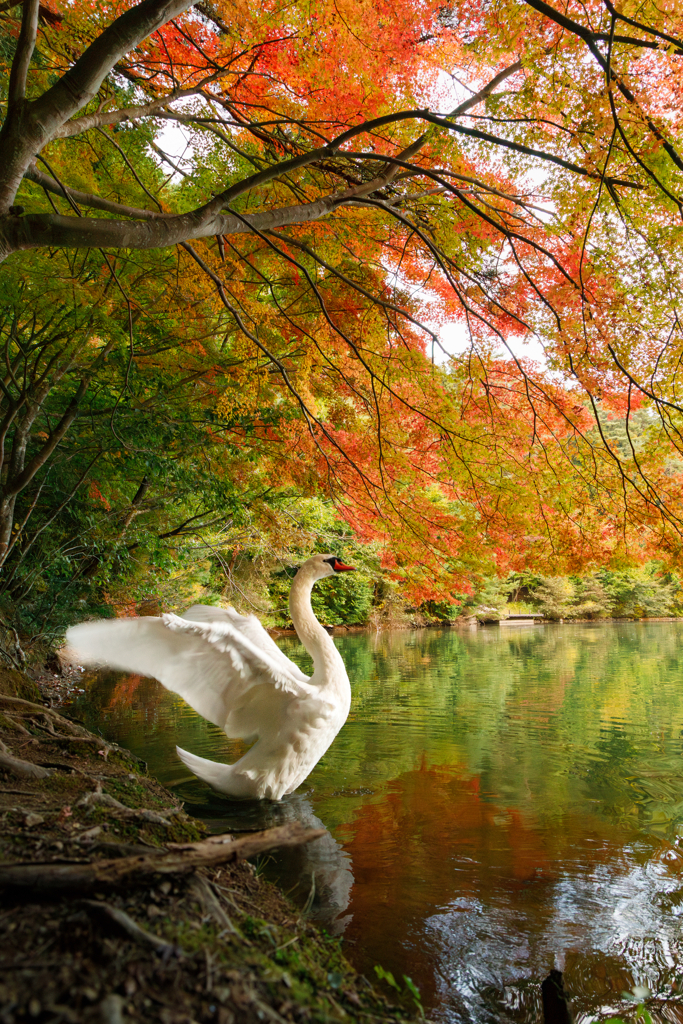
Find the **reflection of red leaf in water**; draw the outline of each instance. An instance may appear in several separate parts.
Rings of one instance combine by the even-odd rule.
[[[105,710],[110,710],[124,706],[128,706],[132,704],[135,694],[141,683],[143,676],[134,674],[127,676],[118,681],[113,690]]]
[[[412,976],[428,1003],[434,999],[434,958],[422,940],[423,920],[457,897],[474,896],[487,902],[494,889],[520,890],[532,883],[551,881],[553,856],[548,847],[548,833],[523,820],[517,810],[503,807],[481,791],[481,780],[456,767],[429,767],[424,764],[417,770],[408,772],[391,782],[383,800],[362,805],[354,821],[340,830],[352,860],[355,883],[349,912],[354,916],[345,935],[363,951],[364,962],[356,965],[367,973],[377,962],[400,977],[404,971]],[[410,944],[410,971],[398,957],[403,944]]]
[[[359,808],[355,820],[337,830],[351,859],[355,882],[348,911],[352,919],[345,933],[354,965],[369,977],[378,963],[398,977],[407,972],[421,990],[425,1006],[435,1006],[438,971],[442,970],[437,936],[425,934],[425,920],[446,910],[469,915],[473,937],[477,935],[477,915],[500,911],[524,920],[522,932],[539,937],[553,935],[554,887],[559,877],[593,870],[600,863],[613,870],[622,863],[622,849],[636,837],[627,825],[621,828],[599,813],[592,814],[579,805],[550,804],[532,795],[527,809],[506,806],[502,795],[482,789],[486,776],[471,776],[462,766],[422,767],[406,773],[389,783],[385,794]],[[475,958],[480,955],[475,944],[466,954]]]

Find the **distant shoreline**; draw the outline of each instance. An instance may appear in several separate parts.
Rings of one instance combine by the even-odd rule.
[[[603,616],[593,619],[581,618],[551,619],[539,617],[532,620],[503,619],[498,621],[480,622],[474,617],[448,621],[412,622],[383,625],[379,627],[370,624],[364,625],[333,625],[324,627],[333,635],[340,635],[356,633],[371,633],[429,629],[464,630],[489,629],[503,624],[507,627],[517,626],[521,627],[547,625],[602,624],[612,622],[628,623],[651,622],[683,622],[683,616],[650,617]],[[267,631],[274,637],[298,637],[294,628],[272,627]]]

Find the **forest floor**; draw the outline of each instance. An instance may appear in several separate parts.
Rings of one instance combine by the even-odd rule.
[[[310,840],[319,833],[300,834],[294,825],[240,838],[207,837],[202,823],[186,815],[171,794],[147,774],[146,766],[128,751],[104,741],[50,706],[36,684],[21,672],[0,670],[0,1017],[1,1024],[88,1024],[149,1024],[331,1022],[363,1021],[369,1024],[399,1024],[414,1015],[390,1005],[345,961],[339,942],[307,923],[276,887],[262,879],[245,857],[275,846]]]

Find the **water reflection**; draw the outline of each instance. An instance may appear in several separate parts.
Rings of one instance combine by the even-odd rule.
[[[683,826],[683,662],[679,656],[683,627],[677,623],[622,624],[494,629],[466,633],[430,631],[343,637],[338,641],[352,680],[353,704],[350,720],[300,792],[279,805],[230,803],[190,777],[173,752],[176,743],[204,757],[233,761],[243,750],[152,681],[102,674],[92,679],[80,713],[148,761],[152,770],[216,831],[260,828],[294,819],[330,829],[327,836],[307,848],[282,854],[266,868],[305,904],[315,879],[312,913],[331,929],[343,930],[351,958],[369,976],[375,963],[415,979],[432,1016],[447,1020],[539,1020],[540,982],[552,967],[562,969],[575,1012],[585,1020],[629,1010],[620,993],[642,982],[661,997],[650,1009],[663,1020],[683,1019],[673,987],[682,975],[680,860],[676,847]],[[300,649],[288,640],[287,653],[305,667]]]
[[[304,846],[287,848],[278,852],[276,873],[285,883],[291,898],[305,910],[306,917],[319,923],[331,934],[338,935],[343,933],[350,918],[345,912],[349,905],[351,889],[354,881],[350,856],[315,814],[310,799],[296,792],[278,803],[267,801],[230,801],[212,793],[204,803],[194,804],[190,801],[185,802],[185,811],[205,820],[214,832],[235,832],[259,830],[295,822],[311,829],[325,829],[325,835]]]

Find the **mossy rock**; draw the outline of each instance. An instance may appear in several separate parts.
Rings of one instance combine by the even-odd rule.
[[[40,704],[45,703],[38,686],[26,675],[22,671],[0,667],[0,694],[7,696],[15,697]]]

